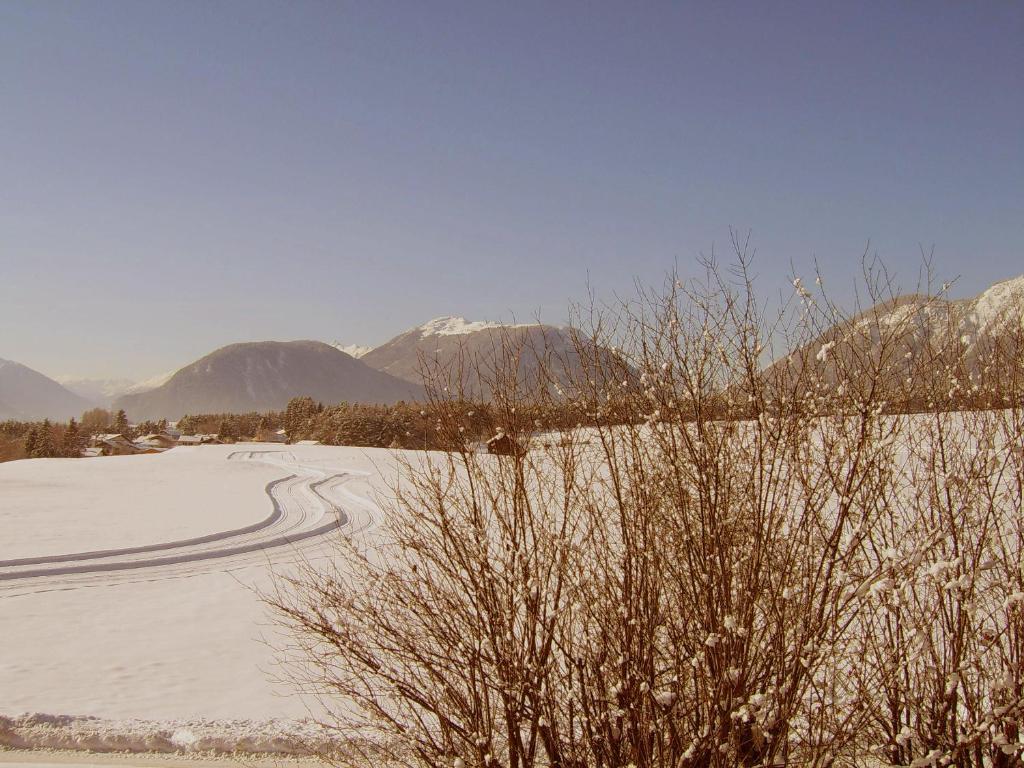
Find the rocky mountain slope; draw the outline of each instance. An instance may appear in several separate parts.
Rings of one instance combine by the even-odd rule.
[[[461,317],[441,317],[405,332],[364,354],[360,359],[369,366],[416,384],[422,384],[438,373],[451,382],[458,382],[460,374],[467,397],[488,397],[493,387],[494,371],[505,366],[499,363],[503,345],[519,350],[518,375],[521,382],[528,382],[536,372],[541,358],[546,357],[557,380],[564,382],[579,377],[583,363],[568,329],[542,324],[503,324],[479,321],[471,322]]]
[[[873,307],[846,322],[829,329],[813,342],[774,363],[767,372],[789,376],[805,371],[834,384],[855,383],[859,372],[875,368],[883,374],[880,380],[893,395],[909,398],[927,398],[925,392],[946,391],[952,399],[967,399],[972,387],[998,387],[1001,372],[994,368],[997,355],[1020,355],[1024,350],[1024,279],[1024,275],[995,284],[975,297],[957,300],[916,295],[901,296]]]
[[[179,370],[165,384],[147,392],[125,395],[114,401],[114,408],[124,408],[132,420],[168,418],[175,419],[189,413],[247,412],[283,409],[291,397],[307,395],[325,404],[335,404],[340,402],[387,403],[415,399],[421,395],[421,389],[415,385],[376,370],[330,345],[314,341],[272,342],[238,343],[224,347]]]

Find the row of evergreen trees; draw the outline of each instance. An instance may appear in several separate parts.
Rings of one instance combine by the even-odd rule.
[[[428,450],[453,450],[486,440],[501,432],[516,433],[524,436],[534,432],[557,429],[591,423],[585,408],[580,410],[564,406],[522,405],[518,408],[499,407],[493,404],[454,400],[426,404],[400,402],[393,405],[351,404],[345,403],[327,407],[307,397],[291,399],[286,409],[283,420],[289,441],[316,440],[322,444]]]
[[[177,429],[183,434],[216,434],[222,441],[229,442],[248,439],[256,439],[282,428],[284,416],[283,412],[269,412],[265,413],[252,412],[243,414],[220,413],[184,415],[177,423]]]
[[[24,438],[24,453],[27,458],[79,457],[87,439],[76,420],[72,418],[66,425],[54,424],[47,420],[30,426]]]
[[[346,445],[370,447],[414,448],[435,450],[453,447],[454,437],[437,429],[440,414],[434,406],[403,402],[393,405],[349,404],[327,406],[308,397],[297,397],[290,400],[284,411],[240,414],[215,413],[186,415],[177,422],[177,428],[184,434],[216,434],[225,442],[266,439],[279,429],[284,429],[289,441],[315,440],[328,445]],[[488,405],[458,404],[466,429],[456,437],[461,441],[485,439],[496,431],[495,420]]]

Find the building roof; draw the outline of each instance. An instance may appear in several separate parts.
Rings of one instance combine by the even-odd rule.
[[[510,455],[521,452],[521,448],[514,439],[505,432],[500,432],[486,441],[486,445],[489,452],[493,454]]]
[[[136,440],[134,444],[141,447],[150,447],[157,448],[164,451],[170,447],[166,441],[154,439],[152,440],[142,439],[140,440]]]

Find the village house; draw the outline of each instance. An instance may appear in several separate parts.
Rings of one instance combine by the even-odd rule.
[[[105,456],[118,455],[134,455],[142,451],[130,440],[123,435],[118,433],[111,434],[99,434],[92,437],[89,442],[90,447],[99,449],[101,455]]]
[[[168,449],[174,447],[177,443],[177,439],[166,433],[155,433],[136,439],[136,445],[148,448]]]
[[[487,452],[494,455],[517,455],[523,452],[521,447],[510,436],[503,432],[500,432],[486,442]]]
[[[184,446],[195,446],[213,444],[221,444],[222,442],[217,435],[211,434],[197,434],[195,435],[181,435],[178,439],[176,444]]]
[[[284,429],[273,430],[269,429],[261,429],[257,435],[257,441],[261,442],[278,443],[287,443],[287,435]]]

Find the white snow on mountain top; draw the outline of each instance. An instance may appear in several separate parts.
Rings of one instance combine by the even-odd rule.
[[[92,378],[64,374],[53,377],[55,381],[72,390],[77,386],[88,386],[104,394],[118,394],[128,387],[136,385],[134,380],[123,378]]]
[[[1024,274],[995,284],[983,292],[975,299],[971,319],[979,330],[984,330],[997,321],[1006,317],[1012,308],[1024,306]]]
[[[88,400],[106,407],[110,405],[114,399],[122,395],[144,392],[161,386],[172,376],[175,371],[167,371],[142,381],[120,378],[103,379],[99,378],[91,378],[67,374],[56,376],[55,380],[70,391]]]
[[[903,297],[891,306],[878,305],[864,313],[855,325],[861,329],[868,329],[877,324],[887,328],[906,328],[911,322],[919,332],[928,329],[937,338],[943,338],[949,331],[971,341],[984,334],[999,335],[1007,330],[1007,324],[1024,313],[1024,275],[996,283],[976,296],[953,300],[914,296]]]
[[[468,334],[483,330],[505,327],[526,327],[533,324],[510,324],[486,321],[468,321],[462,316],[447,316],[433,319],[418,328],[422,336],[439,335],[443,336]]]
[[[177,371],[171,370],[156,375],[150,378],[140,382],[124,390],[123,394],[131,394],[145,392],[161,386],[167,382]]]
[[[337,349],[355,358],[359,358],[372,351],[373,347],[368,345],[364,345],[352,344],[344,345],[339,341],[335,341],[332,345]]]
[[[96,379],[71,375],[55,376],[55,380],[63,386],[74,393],[91,401],[107,403],[138,384],[130,379]]]

